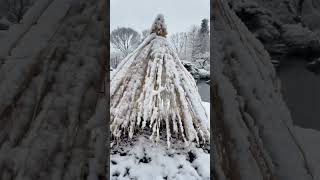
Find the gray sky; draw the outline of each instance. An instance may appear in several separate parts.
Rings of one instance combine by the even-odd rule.
[[[169,35],[175,32],[184,32],[189,30],[191,26],[195,24],[200,25],[203,18],[209,19],[210,15],[210,0],[110,0],[110,11],[111,15],[110,20],[110,25],[111,31],[119,27],[131,27],[136,30],[141,32],[141,31],[146,29],[150,29],[151,26],[158,13],[162,13],[165,17]]]

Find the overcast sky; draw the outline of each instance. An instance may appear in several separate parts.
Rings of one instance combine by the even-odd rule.
[[[151,25],[155,18],[158,13],[162,13],[165,17],[166,22],[169,34],[176,32],[185,32],[189,30],[192,25],[200,25],[203,18],[209,19],[210,15],[210,0],[111,0],[110,3],[111,9],[110,7],[111,18],[110,16],[111,23],[110,25],[111,31],[119,27],[131,27],[136,30],[141,32],[146,29],[150,29]]]

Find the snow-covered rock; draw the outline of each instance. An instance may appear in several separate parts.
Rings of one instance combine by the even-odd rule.
[[[236,13],[239,17],[246,25],[250,30],[250,31],[254,33],[258,39],[264,42],[268,42],[273,41],[279,38],[280,34],[279,30],[280,22],[275,18],[273,16],[272,12],[265,8],[260,6],[259,5],[258,3],[250,1],[237,1],[239,2],[235,2],[233,8]]]
[[[195,79],[210,79],[210,72],[204,69],[202,69],[198,68],[195,64],[189,61],[183,60],[181,61],[184,66],[190,73],[194,78]]]
[[[297,2],[294,0],[272,0],[268,1],[260,0],[245,0],[241,1],[231,0],[230,4],[232,8],[241,20],[245,23],[247,27],[264,45],[269,52],[273,55],[292,53],[296,53],[300,51],[300,53],[319,53],[320,23],[320,4],[312,0],[306,0]],[[277,49],[277,45],[285,43],[286,48]]]
[[[210,79],[210,72],[204,69],[198,69],[199,78],[202,79]]]
[[[320,58],[317,59],[307,64],[306,68],[310,71],[315,73],[318,74],[320,73]]]
[[[3,30],[8,30],[10,26],[12,23],[11,22],[6,19],[8,18],[2,17],[0,20],[0,31]]]
[[[287,46],[290,51],[289,53],[311,55],[309,54],[316,53],[320,54],[320,36],[308,29],[309,28],[304,27],[300,24],[285,24],[281,26],[281,37],[283,41]]]

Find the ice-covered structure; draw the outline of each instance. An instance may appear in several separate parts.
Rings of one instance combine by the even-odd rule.
[[[151,34],[140,44],[138,48],[126,57],[113,72],[111,76],[110,99],[110,106],[111,118],[110,127],[113,138],[118,139],[124,136],[128,136],[132,138],[137,129],[142,129],[147,128],[152,131],[150,138],[158,142],[162,130],[164,130],[166,135],[168,146],[170,146],[170,139],[174,133],[185,142],[189,142],[193,141],[200,142],[209,142],[209,120],[201,101],[195,81],[191,75],[185,68],[179,59],[177,55],[166,38],[167,31],[163,16],[158,14],[151,28]]]

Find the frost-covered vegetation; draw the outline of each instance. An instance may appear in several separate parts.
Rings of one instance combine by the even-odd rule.
[[[200,26],[195,25],[191,26],[190,31],[186,32],[179,32],[168,35],[168,40],[171,44],[178,56],[181,60],[188,61],[194,65],[198,69],[203,69],[209,72],[210,66],[210,54],[209,50],[210,44],[210,33],[209,22],[207,19],[203,19]],[[142,31],[141,35],[136,31],[130,28],[123,28],[114,29],[111,34],[111,40],[116,39],[120,37],[127,50],[122,50],[125,48],[119,46],[117,42],[111,41],[112,48],[111,51],[111,57],[110,61],[113,68],[116,68],[121,61],[125,58],[128,53],[133,51],[137,47],[139,43],[143,42],[150,32],[152,30],[146,30]],[[123,31],[126,29],[130,29],[130,35],[124,35],[124,33],[119,34],[119,31]],[[160,32],[167,36],[168,32]],[[197,74],[193,77],[202,77]]]
[[[127,142],[118,147],[116,147],[111,150],[110,165],[110,179],[113,180],[140,179],[138,180],[161,180],[165,179],[180,180],[210,180],[210,154],[208,150],[197,147],[193,144],[186,148],[183,144],[175,144],[169,149],[166,148],[166,141],[161,141],[156,144],[149,140],[147,136],[143,135],[137,138],[134,143]]]
[[[126,57],[113,72],[111,77],[110,98],[111,123],[110,126],[113,138],[120,139],[127,135],[130,139],[140,129],[148,129],[152,132],[150,139],[155,141],[159,141],[161,133],[166,133],[167,145],[170,146],[171,138],[176,137],[185,142],[190,142],[194,141],[207,143],[209,140],[209,126],[207,114],[202,104],[195,81],[191,75],[184,67],[174,49],[165,36],[167,34],[163,16],[159,15],[152,26],[151,33],[139,46],[139,47]]]

